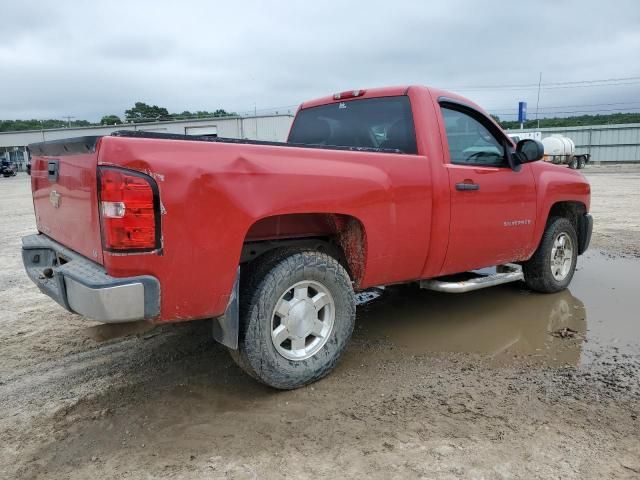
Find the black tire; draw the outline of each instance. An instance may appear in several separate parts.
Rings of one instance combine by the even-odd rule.
[[[576,232],[572,223],[567,219],[563,217],[552,217],[547,221],[547,226],[537,250],[532,257],[528,261],[523,263],[523,271],[526,285],[531,289],[538,292],[547,293],[554,293],[565,289],[570,283],[574,274],[577,261],[578,242]],[[570,238],[572,247],[571,258],[571,263],[568,272],[565,277],[559,280],[552,274],[551,260],[551,256],[554,243],[559,236],[563,233]]]
[[[355,298],[350,278],[343,266],[334,258],[322,252],[285,249],[271,252],[258,259],[249,267],[241,284],[240,303],[240,326],[239,347],[237,351],[231,351],[231,356],[242,369],[254,378],[265,384],[278,389],[294,389],[319,380],[332,370],[343,353],[351,336],[355,320]],[[288,359],[277,350],[271,337],[273,314],[277,302],[293,285],[303,281],[318,282],[329,291],[334,303],[335,317],[332,328],[321,348],[308,358],[297,360]]]
[[[584,169],[586,165],[586,159],[584,156],[580,156],[579,159],[578,169]]]
[[[575,157],[574,157],[570,160],[569,164],[569,168],[572,169],[577,169],[579,166],[579,162],[577,158]]]
[[[291,247],[280,248],[269,251],[244,266],[241,272],[240,289],[240,315],[241,323],[247,315],[250,308],[249,302],[244,300],[250,299],[265,276],[270,271],[281,261],[292,254],[300,252],[302,250]],[[240,349],[228,349],[233,360],[243,371],[256,380],[260,380],[245,359],[246,357],[240,354]],[[242,330],[239,335],[242,336]]]

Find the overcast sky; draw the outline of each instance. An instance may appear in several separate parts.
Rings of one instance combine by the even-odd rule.
[[[223,108],[232,112],[288,106],[341,90],[400,84],[427,84],[460,92],[494,112],[516,112],[518,99],[528,101],[530,118],[535,110],[537,86],[517,89],[504,86],[537,84],[540,70],[543,76],[540,110],[555,111],[623,109],[640,113],[640,0],[527,1],[344,1],[118,1],[19,1],[3,2],[0,11],[0,119],[29,118],[59,118],[65,115],[96,121],[104,114],[121,114],[137,100],[166,107],[171,111]],[[557,85],[563,82],[626,78],[615,85]]]

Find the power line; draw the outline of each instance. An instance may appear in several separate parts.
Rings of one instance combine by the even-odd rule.
[[[603,82],[618,81],[639,80],[640,76],[635,76],[633,77],[622,77],[605,79],[595,80],[582,80],[578,81],[556,82],[551,82],[546,85],[566,85],[578,83],[588,83]]]
[[[541,84],[545,86],[556,86],[579,84],[590,83],[609,82],[637,80],[640,80],[640,76],[636,76],[632,77],[623,77],[603,79],[579,80],[575,81],[555,82],[548,82]],[[537,87],[537,83],[532,84],[523,84],[489,85],[462,86],[456,88],[498,88],[521,87]]]
[[[614,112],[623,114],[626,113],[634,113],[631,111],[640,111],[640,107],[633,108],[628,108],[623,111],[620,109],[613,109],[591,110],[560,111],[540,111],[540,113],[553,114],[555,115],[560,114],[595,114],[597,115],[603,112]],[[490,112],[496,115],[511,116],[518,116],[518,113],[508,112]]]
[[[539,111],[542,113],[565,113],[588,112],[612,111],[631,110],[640,110],[640,107],[630,107],[626,108],[602,109],[577,110],[565,111],[558,111],[542,109]],[[511,114],[509,113],[517,114],[512,111],[503,111],[497,112],[504,114]]]
[[[640,84],[640,79],[639,81],[619,82],[604,83],[594,84],[583,84],[560,86],[546,86],[548,87],[543,86],[542,88],[549,89],[556,89],[579,88],[599,87],[608,86],[620,86],[635,85]]]
[[[446,89],[448,90],[459,92],[490,91],[506,90],[511,91],[531,91],[539,89],[537,85],[533,85],[525,87],[506,87],[508,86],[478,87],[474,88],[472,87],[464,88],[450,87]],[[587,88],[613,86],[623,86],[636,85],[640,84],[640,81],[635,81],[631,82],[609,83],[576,85],[564,86],[546,86],[543,84],[539,87],[543,90],[551,90],[575,88]]]
[[[631,77],[624,77],[558,82],[552,82],[529,84],[492,85],[457,87],[447,87],[448,90],[456,90],[461,91],[466,90],[515,89],[539,89],[574,88],[619,85],[633,85],[640,84],[640,76],[633,76]],[[292,110],[298,108],[299,104],[293,104],[276,107],[268,107],[257,109],[257,112],[267,112],[283,110]],[[615,103],[584,105],[574,105],[558,107],[556,108],[570,108],[588,106],[610,106],[619,104],[636,103],[640,102],[620,102]],[[254,109],[249,108],[241,110],[235,110],[240,114],[250,114],[254,113]],[[540,107],[546,109],[557,107]]]
[[[585,80],[561,82],[549,82],[537,84],[513,84],[491,85],[461,86],[451,86],[447,88],[462,91],[493,90],[503,89],[514,90],[531,89],[539,87],[543,89],[574,88],[592,87],[599,86],[624,85],[634,85],[640,83],[640,76],[626,77],[600,79]]]
[[[576,108],[587,107],[604,106],[625,105],[629,105],[640,104],[640,101],[629,101],[627,102],[615,102],[609,103],[587,104],[570,105],[554,106],[543,106],[539,107],[545,110],[563,108]],[[502,106],[500,107],[485,107],[486,110],[496,110],[507,109],[511,106]]]
[[[447,89],[460,91],[469,90],[511,90],[534,89],[577,88],[583,87],[633,85],[640,84],[640,76],[624,77],[556,82],[552,82],[528,84],[481,85],[475,86],[447,87]],[[572,105],[550,106],[540,106],[537,113],[556,114],[587,113],[610,112],[624,110],[640,110],[639,108],[629,106],[639,104],[640,101],[630,101],[628,102],[616,102]],[[235,111],[237,116],[252,116],[259,112],[263,114],[281,112],[291,113],[297,109],[300,104],[291,104],[282,106],[266,107],[258,109],[254,107]],[[627,108],[613,109],[557,111],[557,109],[608,106],[612,106],[625,105]],[[484,107],[490,112],[501,115],[517,115],[507,106],[501,107]],[[206,118],[226,118],[212,116],[212,117],[172,115],[165,120],[194,120]],[[157,121],[162,119],[156,118],[136,119],[137,121]],[[67,121],[68,127],[73,116],[63,116]],[[127,123],[126,119],[123,123]]]

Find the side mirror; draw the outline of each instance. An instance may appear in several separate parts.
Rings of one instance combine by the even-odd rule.
[[[517,142],[515,154],[519,163],[527,163],[536,161],[542,159],[544,155],[544,146],[540,141],[531,139],[524,139]]]

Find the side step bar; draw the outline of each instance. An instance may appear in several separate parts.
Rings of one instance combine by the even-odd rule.
[[[463,293],[503,284],[523,280],[525,276],[519,266],[510,264],[496,267],[496,273],[489,274],[485,274],[477,272],[472,272],[475,276],[466,280],[454,281],[442,279],[429,279],[420,281],[420,287],[425,289],[449,293]]]

